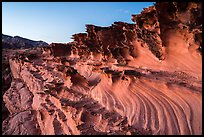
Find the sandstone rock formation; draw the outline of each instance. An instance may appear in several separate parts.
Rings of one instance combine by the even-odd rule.
[[[202,39],[202,26],[201,22],[202,18],[202,7],[201,3],[193,2],[184,3],[168,2],[162,2],[145,9],[138,15],[133,15],[132,20],[136,23],[132,24],[120,22],[114,22],[113,26],[105,27],[101,27],[93,25],[86,25],[87,33],[73,34],[74,41],[66,44],[56,43],[49,44],[49,47],[43,47],[34,51],[26,51],[17,55],[9,60],[10,67],[13,78],[11,85],[4,95],[3,99],[10,113],[9,117],[4,120],[2,126],[3,134],[10,135],[10,134],[61,135],[83,134],[100,135],[115,135],[120,134],[124,135],[141,134],[168,134],[172,135],[183,134],[193,134],[198,135],[202,134],[202,56],[201,51]]]
[[[30,50],[32,48],[34,50],[39,47],[46,46],[48,45],[48,43],[41,41],[36,41],[24,38],[17,36],[12,37],[12,36],[2,34],[2,95],[4,94],[6,90],[8,90],[11,85],[12,80],[12,76],[9,63],[9,59],[16,54],[21,52],[27,49],[29,49]],[[2,102],[2,120],[3,120],[9,115],[9,111],[8,110],[5,106],[5,102]]]

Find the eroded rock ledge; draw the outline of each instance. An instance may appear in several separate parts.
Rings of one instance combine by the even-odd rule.
[[[192,2],[186,3],[169,3],[162,2],[145,9],[138,15],[133,15],[132,19],[135,24],[130,24],[122,22],[115,22],[112,26],[106,27],[102,27],[91,25],[86,25],[87,33],[73,34],[74,41],[66,44],[58,43],[53,43],[48,47],[44,47],[31,52],[27,51],[17,55],[9,60],[11,72],[14,79],[10,87],[2,97],[10,113],[9,117],[3,121],[2,132],[7,135],[14,134],[26,134],[59,135],[64,134],[68,135],[75,134],[113,135],[122,134],[126,135],[133,134],[202,134],[202,57],[201,53],[202,37],[202,26],[201,22],[202,18],[202,8],[201,3]]]

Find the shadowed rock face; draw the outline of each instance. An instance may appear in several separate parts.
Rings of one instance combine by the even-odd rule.
[[[189,49],[192,45],[192,48],[195,42],[197,46],[196,49],[201,53],[202,44],[202,40],[200,39],[202,35],[202,13],[201,11],[202,7],[202,3],[196,2],[190,2],[192,3],[187,2],[175,3],[177,2],[171,3],[167,3],[163,2],[165,3],[158,3],[156,6],[157,9],[159,9],[158,12],[158,19],[161,25],[160,24],[161,32],[161,37],[164,46],[168,46],[168,41],[167,43],[168,37],[167,33],[174,31],[180,31],[185,37],[186,41],[188,41],[190,46],[189,45]],[[188,40],[191,39],[194,41],[190,41]]]
[[[202,134],[202,57],[201,53],[202,37],[201,12],[202,8],[201,3],[192,2],[186,3],[176,3],[162,2],[145,9],[138,15],[132,15],[132,19],[135,24],[130,24],[122,22],[114,22],[114,24],[108,27],[103,27],[92,25],[86,25],[87,33],[73,34],[74,41],[66,44],[54,43],[46,47],[32,51],[26,51],[19,54],[9,60],[10,69],[12,73],[13,80],[10,87],[5,93],[3,97],[4,102],[10,113],[9,117],[4,120],[2,126],[3,134],[15,134],[70,135],[74,134],[97,135],[112,135],[157,134],[162,135],[197,134]]]
[[[158,17],[156,8],[154,7],[156,6],[151,6],[153,7],[146,8],[143,10],[141,14],[137,15],[132,15],[132,21],[136,22],[137,34],[138,38],[144,43],[146,43],[149,49],[158,59],[163,60],[165,55],[164,55],[165,53],[163,52],[165,52],[162,45],[162,41],[160,35],[160,25],[158,21]]]

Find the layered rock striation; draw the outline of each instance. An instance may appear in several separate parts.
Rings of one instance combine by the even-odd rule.
[[[54,43],[32,52],[27,51],[17,55],[9,60],[11,72],[14,79],[10,87],[2,97],[10,113],[9,117],[4,120],[2,126],[3,134],[16,134],[65,135],[80,134],[103,135],[114,135],[121,134],[125,135],[142,134],[168,134],[172,135],[187,134],[202,134],[202,56],[201,52],[202,38],[202,26],[201,22],[202,18],[202,7],[201,3],[193,2],[182,3],[170,2],[161,2],[143,10],[141,14],[131,16],[134,24],[130,24],[122,22],[114,22],[113,26],[105,27],[101,27],[93,25],[86,25],[87,33],[73,34],[74,41],[66,44]]]

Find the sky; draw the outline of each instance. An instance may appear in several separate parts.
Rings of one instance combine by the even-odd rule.
[[[152,6],[154,2],[2,2],[2,33],[6,35],[15,36],[19,36],[33,40],[41,40],[50,43],[54,42],[65,43],[72,41],[71,37],[73,34],[85,32],[85,24],[92,24],[100,26],[109,26],[116,21],[121,21],[129,23],[134,23],[131,19],[131,14],[139,14],[143,8],[147,8],[148,6]]]

